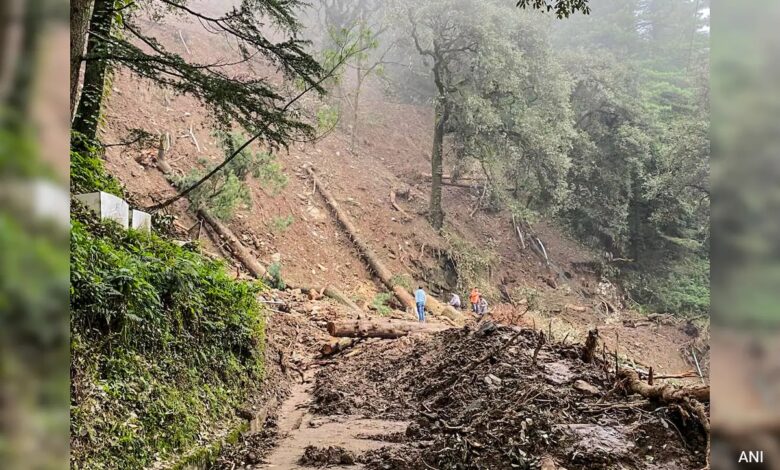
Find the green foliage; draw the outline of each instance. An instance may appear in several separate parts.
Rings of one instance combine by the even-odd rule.
[[[411,291],[413,286],[413,279],[409,275],[405,274],[396,274],[391,279],[391,284],[394,286],[399,286],[404,288],[407,290]]]
[[[317,110],[317,128],[321,131],[327,131],[333,129],[338,124],[340,117],[340,111],[339,107],[325,104]]]
[[[513,298],[519,301],[523,299],[527,299],[527,306],[528,310],[533,311],[538,311],[542,305],[540,301],[541,297],[539,291],[532,287],[522,286],[524,287],[515,288],[513,292]]]
[[[37,138],[32,127],[26,123],[19,122],[20,120],[13,112],[0,108],[0,174],[7,178],[12,177],[20,178],[25,177],[50,176],[52,172],[40,158]]]
[[[376,295],[372,300],[371,305],[374,310],[381,316],[386,316],[392,313],[392,309],[389,304],[393,297],[393,294],[386,292],[381,292]]]
[[[212,261],[196,252],[159,238],[120,229],[113,224],[100,224],[76,204],[71,234],[71,339],[72,361],[71,410],[72,468],[83,469],[143,468],[159,457],[164,458],[196,445],[202,433],[231,413],[263,375],[264,353],[264,317],[255,296],[261,286],[233,280],[221,262]]]
[[[629,260],[622,272],[624,285],[640,304],[673,312],[707,311],[709,278],[703,279],[699,264],[707,263],[709,244],[709,108],[706,76],[707,62],[707,33],[701,29],[702,19],[695,8],[705,6],[691,0],[673,2],[667,0],[635,1],[595,0],[592,5],[606,13],[567,22],[556,37],[559,44],[570,44],[574,37],[584,48],[565,55],[566,67],[575,79],[571,104],[577,117],[575,137],[571,151],[572,163],[567,178],[571,195],[557,212],[579,239],[615,258]],[[588,47],[597,47],[601,52],[596,56]],[[647,26],[637,29],[637,18]]]
[[[271,286],[279,290],[283,290],[286,289],[286,284],[283,278],[282,273],[282,266],[280,262],[272,262],[268,267],[268,274],[270,277]]]
[[[480,290],[489,294],[490,287],[489,276],[492,269],[498,262],[498,257],[489,246],[482,246],[478,247],[450,232],[446,231],[442,235],[449,245],[447,253],[450,259],[454,263],[458,277],[456,289],[464,292],[475,286],[480,288]]]
[[[539,10],[543,10],[549,12],[554,12],[557,18],[566,18],[578,11],[586,15],[590,13],[589,0],[518,0],[516,5],[520,8],[531,8]]]
[[[660,312],[672,312],[685,315],[708,314],[710,303],[710,274],[709,259],[696,257],[686,259],[675,265],[669,265],[661,272],[631,272],[625,273],[624,284],[635,300],[645,307]]]
[[[270,226],[272,231],[276,233],[283,233],[293,224],[295,220],[292,215],[288,215],[283,217],[274,217],[271,222]]]
[[[288,181],[280,165],[272,154],[263,152],[255,152],[248,146],[240,152],[222,169],[189,194],[189,200],[194,206],[207,208],[217,217],[224,220],[230,220],[240,206],[251,207],[252,200],[247,178],[252,175],[263,187],[275,194],[285,188]],[[232,154],[246,138],[241,134],[217,132],[217,136],[221,143],[226,158]],[[193,170],[185,176],[174,181],[179,189],[188,188],[216,166],[212,164],[201,170]]]
[[[71,137],[70,166],[70,185],[72,194],[78,194],[90,192],[101,191],[123,197],[124,192],[118,180],[106,172],[101,156],[102,150],[98,142],[90,141],[83,136],[74,132]]]

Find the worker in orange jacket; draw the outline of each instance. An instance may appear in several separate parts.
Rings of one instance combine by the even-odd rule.
[[[469,298],[472,308],[472,312],[477,314],[478,310],[478,306],[480,299],[480,294],[477,288],[475,286],[471,291]]]

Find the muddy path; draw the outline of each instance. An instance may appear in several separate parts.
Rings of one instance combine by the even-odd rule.
[[[264,457],[265,462],[252,468],[287,470],[307,468],[313,466],[327,465],[331,468],[355,469],[363,467],[355,461],[357,457],[369,451],[380,449],[389,444],[380,438],[404,432],[408,425],[406,421],[375,419],[366,419],[359,415],[319,416],[311,408],[315,383],[315,371],[311,370],[305,374],[303,383],[294,385],[288,398],[279,408],[276,426],[279,437],[274,448]]]
[[[310,468],[423,469],[489,469],[504,468],[543,469],[702,469],[706,464],[707,437],[702,425],[682,406],[653,403],[620,387],[607,364],[581,362],[581,345],[541,343],[538,331],[485,323],[477,328],[455,329],[388,340],[368,342],[342,356],[326,361],[313,361],[262,432],[243,441],[245,451],[223,459],[217,468],[294,469]]]

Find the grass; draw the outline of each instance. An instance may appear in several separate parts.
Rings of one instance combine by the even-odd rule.
[[[295,220],[291,214],[287,216],[274,217],[271,221],[270,225],[270,229],[275,233],[283,233],[293,224]]]

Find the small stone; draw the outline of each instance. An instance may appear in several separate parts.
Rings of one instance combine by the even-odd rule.
[[[492,374],[489,374],[488,377],[490,378],[491,382],[497,385],[500,385],[502,382],[502,380],[496,376]]]
[[[600,393],[599,389],[581,379],[574,382],[573,388],[577,390],[589,394],[593,395],[597,395]]]

